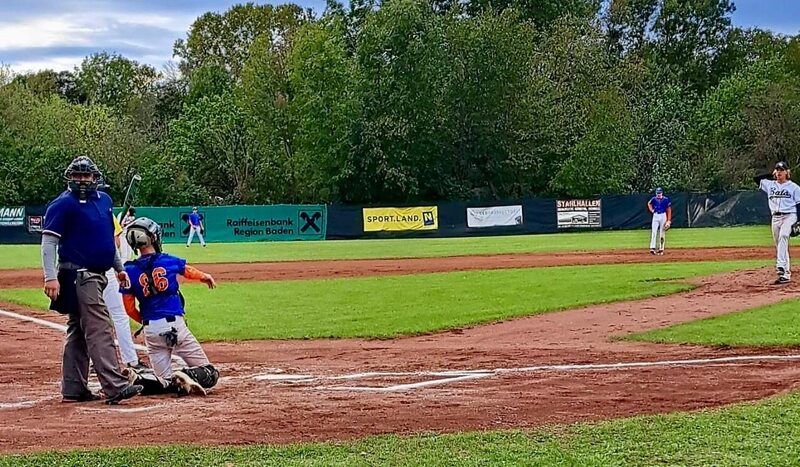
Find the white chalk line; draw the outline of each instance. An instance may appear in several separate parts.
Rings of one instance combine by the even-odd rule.
[[[273,373],[250,375],[243,377],[232,377],[228,379],[253,379],[259,381],[294,383],[311,383],[319,381],[332,381],[400,377],[440,377],[440,378],[413,383],[385,386],[333,386],[325,385],[314,387],[318,389],[337,391],[384,392],[399,392],[469,380],[486,378],[504,374],[550,372],[570,372],[616,370],[673,366],[691,366],[748,363],[767,361],[781,361],[800,360],[800,355],[756,355],[754,356],[739,356],[699,359],[671,360],[648,362],[636,362],[581,364],[542,365],[514,368],[500,368],[485,370],[452,370],[413,372],[369,372],[332,376],[320,376],[301,374]],[[65,332],[66,326],[37,318],[0,310],[0,315],[35,323]],[[136,349],[147,350],[142,346],[136,345]]]
[[[45,326],[61,332],[66,332],[67,328],[65,325],[21,314],[6,311],[0,309],[0,316],[4,316]],[[134,344],[135,350],[146,352],[147,350],[146,346],[138,344]],[[184,361],[177,356],[173,356],[172,360],[182,362]],[[115,343],[120,344],[115,339]]]
[[[0,403],[0,410],[5,409],[9,409],[28,408],[41,403],[51,400],[55,399],[59,396],[51,396],[32,400],[27,400],[23,401],[8,403]]]
[[[268,374],[252,375],[253,380],[262,381],[298,383],[308,383],[377,378],[409,377],[426,378],[435,377],[439,378],[412,383],[383,386],[346,386],[326,385],[314,386],[314,389],[336,391],[375,392],[400,392],[470,380],[480,379],[509,374],[540,373],[547,372],[585,372],[679,366],[694,366],[744,364],[762,362],[800,360],[800,355],[753,355],[697,359],[610,363],[543,365],[514,368],[500,368],[484,370],[401,372],[380,372],[358,373],[334,376],[324,376],[281,374]]]
[[[132,413],[139,413],[153,410],[168,406],[164,403],[154,405],[142,407],[126,408],[112,408],[112,406],[101,408],[96,408],[86,407],[80,408],[81,412],[97,413],[98,412],[110,412],[127,414]]]

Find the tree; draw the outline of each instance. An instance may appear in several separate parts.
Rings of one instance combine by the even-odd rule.
[[[600,90],[593,96],[587,131],[572,149],[571,154],[560,169],[552,183],[556,191],[576,197],[588,197],[605,194],[625,193],[630,191],[630,183],[635,172],[633,161],[633,154],[635,134],[631,113],[626,107],[626,102],[619,89],[611,88]]]
[[[166,148],[170,160],[165,168],[172,176],[172,198],[190,203],[209,202],[215,197],[223,197],[227,203],[253,204],[256,195],[253,188],[253,178],[255,174],[253,151],[245,129],[246,114],[237,106],[233,94],[227,93],[222,95],[203,97],[197,103],[186,105],[182,116],[171,124]]]
[[[357,89],[360,78],[354,61],[348,52],[346,27],[341,16],[330,15],[318,23],[307,23],[297,32],[292,49],[287,59],[289,73],[288,79],[293,91],[292,111],[295,115],[296,132],[293,139],[299,172],[296,176],[304,187],[302,199],[306,200],[337,201],[348,190],[343,181],[348,170],[347,161],[352,147],[354,123],[361,118],[360,111],[361,105]]]
[[[103,52],[88,56],[76,70],[76,84],[81,93],[85,95],[89,104],[95,104],[106,105],[120,111],[126,111],[139,100],[151,93],[159,76],[155,69],[148,65],[143,65],[119,55]]]
[[[539,28],[547,28],[558,19],[566,16],[585,19],[595,17],[600,8],[601,0],[469,0],[463,4],[466,13],[472,16],[477,16],[484,12],[500,13],[508,9],[516,10],[522,20],[530,21]],[[450,9],[452,1],[446,1],[439,8],[446,11]]]
[[[249,3],[242,5],[237,5],[222,13],[209,12],[199,17],[192,25],[186,40],[178,40],[174,46],[174,55],[181,59],[181,71],[189,77],[195,70],[204,65],[216,65],[227,71],[233,79],[238,79],[249,56],[251,46],[260,36],[265,35],[271,43],[277,47],[284,46],[289,43],[291,34],[304,22],[313,19],[311,12],[292,4],[287,4],[276,7],[268,4],[258,5]]]

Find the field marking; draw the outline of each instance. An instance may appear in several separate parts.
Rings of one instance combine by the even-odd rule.
[[[679,366],[725,365],[771,361],[785,361],[800,360],[800,353],[791,355],[763,355],[720,357],[715,358],[637,362],[543,365],[513,368],[501,368],[482,370],[464,370],[397,372],[368,372],[331,376],[296,375],[288,374],[266,374],[252,375],[251,378],[260,381],[304,383],[326,382],[378,378],[404,377],[435,378],[418,382],[384,386],[341,386],[325,384],[311,387],[318,390],[362,392],[401,392],[471,380],[480,379],[503,375],[514,374],[553,372],[584,372]]]
[[[65,325],[21,314],[11,312],[0,309],[0,316],[4,316],[45,326],[55,330],[60,331],[65,333],[67,329]],[[134,343],[134,349],[145,352],[147,351],[146,346]],[[185,363],[179,356],[173,356],[172,360],[176,362],[182,362],[185,366]],[[115,338],[115,343],[119,346],[118,342]]]
[[[109,407],[103,408],[97,408],[85,407],[80,409],[81,412],[85,412],[96,413],[100,412],[105,413],[113,412],[114,413],[121,413],[125,414],[134,413],[139,413],[154,410],[160,408],[165,407],[169,404],[163,403],[154,405],[142,407],[126,408],[113,408]]]
[[[435,377],[437,378],[413,383],[384,386],[335,386],[327,385],[315,386],[315,389],[338,391],[377,392],[401,392],[469,380],[481,379],[505,374],[549,372],[570,372],[616,370],[673,366],[692,366],[745,363],[767,361],[781,361],[800,360],[800,353],[791,355],[764,355],[721,357],[716,358],[633,362],[545,365],[511,368],[402,372],[365,372],[333,376],[318,376],[306,374],[272,373],[264,373],[239,377],[229,377],[229,379],[252,379],[259,381],[298,383],[313,383],[319,381],[333,381],[399,377]],[[1,310],[0,315],[46,326],[64,332],[66,331],[66,326],[41,319]],[[146,347],[136,344],[137,349],[146,351]],[[124,410],[140,410],[138,409],[120,409]]]
[[[0,403],[0,410],[7,409],[27,408],[38,404],[44,402],[58,398],[58,396],[49,396],[44,398],[8,403]]]

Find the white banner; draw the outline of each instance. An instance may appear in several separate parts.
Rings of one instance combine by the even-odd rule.
[[[523,224],[523,211],[521,205],[513,205],[509,206],[503,206],[479,208],[467,208],[467,224],[469,228],[480,228],[500,226],[514,226]]]

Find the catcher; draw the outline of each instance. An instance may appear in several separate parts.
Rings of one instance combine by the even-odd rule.
[[[800,210],[800,186],[791,181],[791,172],[786,162],[777,162],[771,174],[758,175],[754,179],[762,191],[767,192],[769,207],[773,217],[771,222],[773,238],[776,248],[776,270],[778,277],[774,284],[784,284],[790,282],[791,278],[789,251],[789,237],[800,235],[800,225],[798,225],[798,214]]]
[[[132,279],[130,288],[121,290],[127,314],[133,319],[143,325],[148,353],[154,375],[146,372],[128,371],[129,378],[144,387],[143,395],[174,392],[180,395],[195,393],[203,395],[218,382],[219,373],[209,361],[201,346],[186,325],[184,318],[184,301],[179,288],[178,275],[207,284],[210,289],[217,286],[212,276],[187,265],[185,260],[161,252],[162,231],[159,224],[146,217],[139,217],[127,227],[126,239],[133,250],[140,252],[140,257],[125,264],[126,271]],[[173,371],[171,361],[173,354],[181,357],[191,367]],[[137,299],[141,309],[136,309]]]

